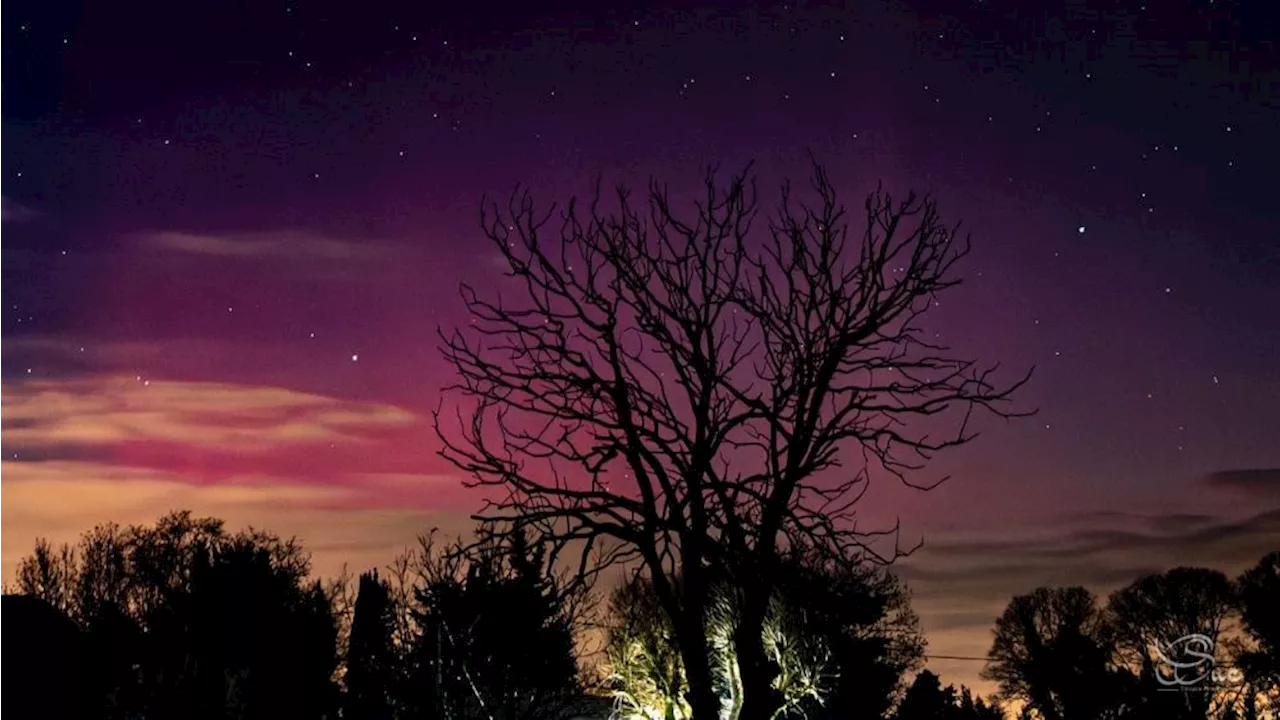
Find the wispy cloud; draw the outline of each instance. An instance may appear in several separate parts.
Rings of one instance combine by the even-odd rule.
[[[161,231],[144,233],[140,237],[141,243],[151,247],[180,253],[231,258],[262,259],[298,259],[347,260],[376,257],[382,255],[382,247],[375,242],[335,238],[321,234],[295,230],[282,230],[272,232],[219,234]]]
[[[7,197],[0,197],[0,222],[6,223],[17,222],[17,223],[29,221],[37,217],[39,217],[40,213],[32,209],[26,207]]]
[[[431,450],[419,447],[424,428],[417,414],[391,404],[348,400],[276,386],[140,378],[89,371],[56,377],[8,379],[3,386],[3,520],[3,578],[10,581],[18,561],[38,536],[65,543],[99,523],[148,524],[166,512],[183,509],[222,518],[235,527],[250,525],[298,537],[315,556],[317,573],[332,574],[347,562],[356,570],[383,564],[433,525],[463,533],[471,524],[459,503],[473,506],[456,475],[434,474]],[[28,343],[27,351],[79,355],[78,347],[50,339]]]
[[[89,447],[132,442],[158,441],[236,452],[258,452],[291,445],[360,441],[367,433],[407,427],[418,421],[414,415],[393,405],[348,401],[276,387],[250,386],[226,383],[143,380],[128,376],[110,375],[9,382],[3,388],[5,444],[8,452],[63,446]]]

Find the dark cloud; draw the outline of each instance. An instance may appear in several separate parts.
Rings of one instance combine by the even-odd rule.
[[[1162,533],[1184,531],[1190,528],[1211,524],[1217,521],[1215,517],[1207,514],[1185,513],[1172,513],[1165,515],[1148,517],[1148,521],[1154,529]]]
[[[1280,468],[1261,468],[1257,469],[1246,469],[1226,470],[1213,473],[1205,477],[1205,484],[1212,488],[1216,489],[1240,492],[1272,498],[1280,499]]]
[[[1083,513],[1062,517],[1051,532],[1042,533],[1037,537],[1022,537],[1017,543],[1017,550],[1023,556],[1035,556],[1053,558],[1091,552],[1121,543],[1163,543],[1171,536],[1209,528],[1221,523],[1221,518],[1202,513],[1173,512],[1162,514],[1139,513],[1126,511],[1100,511]],[[1009,540],[1002,538],[970,538],[928,542],[926,547],[930,555],[970,557],[988,552],[1000,554],[1009,549]]]
[[[1204,513],[1178,512],[1171,512],[1159,514],[1147,514],[1128,511],[1107,510],[1080,513],[1063,518],[1068,522],[1077,522],[1082,524],[1123,525],[1136,525],[1160,532],[1183,529],[1189,526],[1211,523],[1218,519],[1213,515]]]
[[[1210,567],[1234,576],[1280,545],[1280,507],[1238,517],[1215,517],[1199,513],[1142,514],[1129,512],[1089,513],[1066,519],[1052,527],[1029,528],[1003,536],[934,538],[928,546],[898,564],[895,571],[909,586],[931,630],[985,630],[1011,598],[1042,586],[1084,586],[1102,597],[1143,576],[1181,566]]]

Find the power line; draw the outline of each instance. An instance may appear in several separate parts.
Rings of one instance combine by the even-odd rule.
[[[949,655],[922,655],[923,659],[930,660],[951,660],[987,662],[990,658],[971,656]],[[1231,667],[1236,664],[1230,661],[1218,660],[1214,664],[1220,666]]]
[[[983,657],[948,655],[924,655],[923,658],[927,660],[941,659],[944,660],[953,660],[976,661],[986,662],[989,658]]]

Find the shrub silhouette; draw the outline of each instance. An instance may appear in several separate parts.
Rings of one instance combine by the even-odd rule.
[[[88,716],[89,707],[84,692],[85,668],[83,664],[85,639],[78,626],[60,610],[47,601],[33,596],[6,594],[0,601],[4,620],[3,655],[7,660],[5,664],[3,709],[8,717],[40,717],[52,720],[69,720]]]

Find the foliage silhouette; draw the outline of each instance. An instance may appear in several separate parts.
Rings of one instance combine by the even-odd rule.
[[[1103,717],[1115,704],[1121,678],[1110,669],[1105,620],[1093,594],[1081,587],[1039,588],[1029,594],[1013,598],[996,622],[995,636],[982,677],[998,683],[1002,698],[1024,701],[1048,720],[1091,720]]]
[[[310,578],[308,557],[296,544],[261,531],[226,532],[219,521],[175,512],[150,527],[98,526],[74,546],[57,548],[42,540],[18,567],[18,595],[4,595],[7,709],[22,716],[164,720],[183,718],[353,718],[363,720],[563,720],[607,714],[584,700],[575,654],[575,635],[590,604],[579,587],[553,570],[547,547],[529,536],[482,525],[477,543],[438,544],[431,534],[389,569],[362,574],[349,613],[349,638],[339,673],[340,593]],[[1217,571],[1185,567],[1143,577],[1112,594],[1104,607],[1084,588],[1041,588],[1013,599],[998,620],[984,676],[999,683],[1003,697],[1024,702],[1023,718],[1075,720],[1260,720],[1280,698],[1275,686],[1278,553],[1271,553],[1232,583]],[[782,702],[776,713],[820,720],[996,720],[996,707],[921,670],[904,692],[900,681],[921,662],[922,639],[904,587],[882,566],[837,564],[821,553],[790,553],[772,563],[778,575],[762,635]],[[606,646],[619,715],[678,720],[692,717],[682,653],[674,645],[675,627],[649,578],[639,575],[612,594],[614,620]],[[1238,612],[1241,643],[1217,642],[1216,665],[1244,669],[1247,684],[1206,688],[1200,694],[1165,692],[1154,674],[1163,670],[1156,643],[1192,632],[1229,640]],[[733,713],[742,694],[735,633],[746,585],[727,568],[710,568],[707,625],[714,688]]]
[[[893,716],[894,720],[1003,720],[1003,715],[999,708],[988,704],[980,698],[975,700],[968,688],[962,686],[960,692],[953,686],[943,687],[938,676],[927,669],[918,673],[904,695]]]
[[[399,658],[393,645],[395,630],[395,609],[392,603],[389,587],[374,570],[360,575],[358,593],[355,602],[346,658],[344,717],[361,718],[369,720],[387,720],[393,716]]]
[[[1244,573],[1236,582],[1242,622],[1255,647],[1241,649],[1238,661],[1249,683],[1262,692],[1280,693],[1280,550],[1263,557],[1257,565]]]
[[[85,534],[77,546],[52,553],[47,543],[37,543],[36,553],[22,561],[18,585],[25,594],[58,602],[85,634],[85,659],[94,669],[88,684],[95,717],[196,718],[322,718],[336,710],[337,690],[331,681],[336,665],[336,631],[329,601],[318,583],[308,581],[309,560],[296,544],[262,532],[225,533],[219,520],[192,518],[189,513],[175,513],[161,518],[154,527],[101,526]]]
[[[1163,573],[1146,575],[1112,594],[1107,603],[1107,623],[1113,635],[1115,657],[1121,665],[1137,675],[1133,704],[1149,716],[1174,720],[1206,718],[1217,698],[1213,692],[1163,692],[1156,673],[1167,672],[1155,650],[1188,635],[1197,634],[1209,637],[1220,661],[1224,661],[1226,644],[1220,642],[1224,621],[1235,611],[1236,599],[1233,584],[1222,572],[1201,568],[1178,567]]]
[[[1137,720],[1258,719],[1280,699],[1272,674],[1278,663],[1273,631],[1280,624],[1276,577],[1280,553],[1269,554],[1232,584],[1220,571],[1183,567],[1142,577],[1112,594],[1103,608],[1084,588],[1039,588],[1029,595],[1014,598],[996,623],[996,635],[982,676],[999,683],[1004,697],[1024,701],[1026,709],[1044,718],[1121,718]],[[1172,686],[1167,658],[1179,662],[1197,661],[1190,672],[1196,685],[1182,691]],[[1213,663],[1188,654],[1174,641],[1195,634],[1207,636],[1200,651],[1209,653]],[[1238,668],[1246,682],[1233,685],[1226,680]],[[1238,613],[1245,638],[1240,638],[1233,620]]]
[[[795,597],[794,606],[803,609],[802,631],[822,639],[829,651],[835,677],[820,706],[810,703],[805,713],[811,718],[840,718],[844,720],[870,720],[884,716],[899,696],[904,675],[921,666],[924,643],[918,618],[910,605],[910,592],[893,574],[875,564],[857,565],[836,564],[815,556],[792,566],[795,570],[787,576],[785,592]]]
[[[559,584],[547,563],[545,546],[530,544],[522,533],[497,535],[482,527],[483,542],[465,549],[459,541],[438,550],[429,537],[423,544],[420,573],[424,582],[416,589],[413,616],[417,630],[411,681],[415,697],[410,701],[419,717],[486,718],[492,720],[557,720],[566,714],[581,694],[574,643],[574,599]]]

